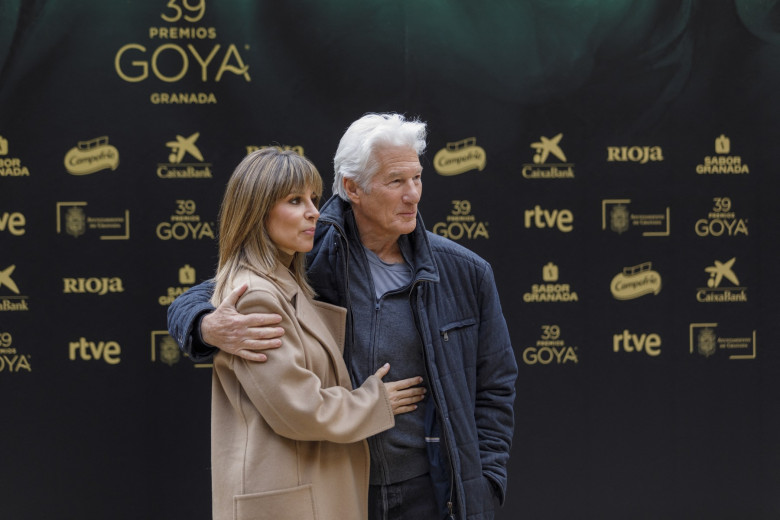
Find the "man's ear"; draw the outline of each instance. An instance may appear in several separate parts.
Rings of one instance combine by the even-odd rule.
[[[359,203],[361,191],[358,187],[357,183],[352,179],[347,178],[343,178],[342,181],[344,189],[348,197],[352,203]]]

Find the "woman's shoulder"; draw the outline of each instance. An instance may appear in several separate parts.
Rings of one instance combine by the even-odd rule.
[[[247,269],[244,269],[236,273],[233,279],[233,289],[246,283],[247,288],[240,298],[237,307],[240,311],[248,306],[254,307],[258,305],[276,307],[280,301],[287,300],[283,290],[275,280],[269,276],[258,273]]]
[[[278,289],[278,285],[270,277],[248,269],[242,269],[237,272],[233,278],[233,289],[245,283],[248,287],[247,291],[254,290],[269,290]]]

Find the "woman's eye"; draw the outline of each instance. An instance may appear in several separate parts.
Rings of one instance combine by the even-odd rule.
[[[289,202],[296,205],[300,203],[300,197],[293,197]]]

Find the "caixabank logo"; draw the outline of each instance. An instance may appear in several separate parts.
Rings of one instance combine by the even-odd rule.
[[[527,163],[522,165],[522,176],[527,179],[540,179],[544,180],[565,179],[573,179],[575,176],[573,163],[567,161],[567,157],[561,146],[561,142],[563,138],[563,133],[559,133],[552,137],[540,136],[539,141],[531,143],[530,146],[533,150],[532,163]]]
[[[30,172],[28,167],[22,163],[22,159],[10,155],[9,144],[8,139],[0,135],[0,178],[13,177],[30,177]]]
[[[719,357],[730,360],[753,360],[757,358],[757,330],[746,331],[743,325],[724,324],[716,322],[689,323],[689,354],[707,359]]]
[[[481,238],[486,239],[490,238],[488,230],[489,222],[478,220],[476,215],[472,214],[472,206],[470,200],[451,200],[452,208],[450,214],[446,216],[445,221],[441,221],[434,224],[432,231],[437,234],[456,241],[463,239],[467,239],[472,240]]]
[[[671,219],[669,206],[646,211],[642,204],[632,203],[632,199],[602,199],[602,230],[608,230],[618,234],[630,233],[635,230],[645,237],[658,237],[669,236],[671,232]]]
[[[734,266],[737,257],[733,257],[728,260],[724,261],[715,260],[713,265],[705,267],[704,271],[708,274],[706,286],[698,288],[696,292],[696,301],[704,303],[743,303],[748,301],[748,288],[740,284],[740,280],[734,270]]]
[[[451,176],[458,175],[473,170],[481,171],[485,169],[487,157],[484,149],[476,144],[476,137],[470,137],[459,141],[447,142],[445,148],[439,150],[434,156],[433,165],[438,174],[444,176]]]
[[[527,365],[556,365],[577,364],[579,361],[578,353],[579,347],[570,343],[563,339],[561,326],[557,324],[546,324],[541,326],[541,334],[533,346],[529,346],[523,349],[522,360]]]
[[[722,134],[715,139],[714,146],[715,155],[709,155],[704,157],[703,161],[696,166],[696,173],[700,176],[719,176],[723,175],[730,176],[741,177],[750,173],[749,165],[743,161],[742,156],[731,154],[731,139],[724,134]]]
[[[215,104],[219,101],[212,89],[217,84],[223,81],[250,83],[251,79],[245,57],[250,45],[224,41],[220,36],[218,27],[208,24],[207,7],[212,4],[204,0],[170,0],[164,4],[160,1],[159,25],[142,28],[145,36],[137,41],[124,44],[116,52],[114,60],[114,70],[121,80],[130,84],[151,85],[149,99],[152,104],[195,104],[200,105]],[[188,90],[192,84],[203,85],[201,90]]]
[[[187,136],[176,135],[174,139],[165,143],[169,151],[168,162],[158,163],[157,168],[157,177],[164,179],[209,179],[213,177],[211,163],[205,162],[204,157],[196,143],[200,135],[198,131]]]
[[[16,264],[6,265],[0,264],[0,312],[24,312],[29,311],[29,299],[27,295],[22,294],[15,278]]]
[[[0,329],[0,374],[7,373],[28,373],[32,372],[32,366],[31,355],[22,352],[19,347],[14,341],[13,334],[8,330]]]
[[[91,209],[86,201],[56,202],[56,234],[70,236],[77,239],[83,236],[92,237],[97,237],[101,240],[130,240],[130,213],[128,209],[111,209],[103,211],[111,211],[112,215],[95,216]]]

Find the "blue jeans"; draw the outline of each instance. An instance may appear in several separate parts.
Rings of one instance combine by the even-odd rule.
[[[443,518],[441,506],[436,503],[434,491],[429,474],[425,474],[402,482],[385,485],[370,485],[369,490],[369,498],[368,502],[369,520],[435,520]]]

